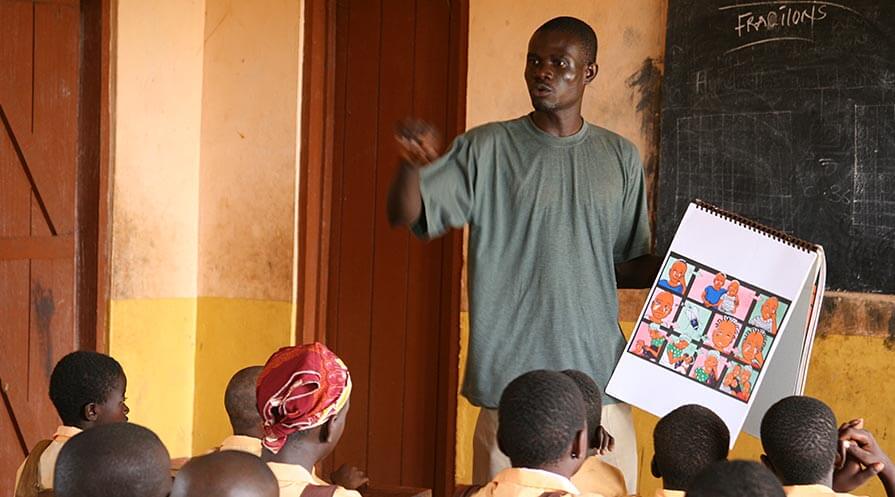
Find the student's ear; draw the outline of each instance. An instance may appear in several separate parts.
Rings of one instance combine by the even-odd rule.
[[[99,416],[97,409],[97,404],[92,402],[84,405],[82,412],[82,416],[86,421],[91,422],[96,422]]]
[[[587,458],[588,450],[588,434],[586,428],[581,430],[577,431],[572,443],[571,452],[572,459],[583,459]]]
[[[321,426],[319,434],[319,439],[320,443],[326,444],[331,442],[332,438],[332,424],[335,419],[337,415],[331,417]]]
[[[660,470],[657,462],[655,458],[655,456],[653,456],[652,460],[651,458],[650,468],[652,476],[656,478],[662,478],[663,476]]]

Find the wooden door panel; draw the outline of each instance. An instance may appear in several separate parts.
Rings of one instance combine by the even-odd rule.
[[[17,1],[0,1],[0,61],[5,75],[0,80],[0,105],[6,118],[0,127],[0,341],[0,372],[18,423],[29,447],[52,434],[59,420],[48,396],[49,377],[56,362],[64,355],[79,347],[75,323],[76,251],[77,226],[95,225],[97,219],[79,219],[76,195],[79,169],[79,108],[82,50],[81,5],[76,1]],[[0,488],[12,488],[15,470],[24,457],[5,407],[0,414]],[[82,175],[81,182],[99,181],[92,177]],[[96,309],[85,309],[81,312],[96,313]],[[96,100],[84,105],[99,105]]]
[[[374,484],[396,484],[432,488],[440,495],[447,489],[439,465],[453,464],[436,455],[451,435],[442,432],[447,420],[438,410],[445,394],[438,389],[443,369],[456,372],[456,365],[444,360],[445,333],[456,333],[444,326],[445,318],[459,312],[442,292],[455,279],[449,272],[460,269],[445,263],[457,233],[425,244],[411,237],[406,229],[392,229],[386,221],[385,204],[390,183],[398,165],[398,152],[393,139],[395,122],[407,116],[423,117],[451,136],[456,132],[456,110],[448,107],[458,101],[447,94],[458,89],[450,78],[465,78],[459,74],[449,74],[457,43],[451,36],[456,4],[423,0],[341,0],[335,10],[335,39],[333,193],[327,311],[327,341],[351,368],[354,385],[351,408],[345,432],[333,455],[333,467],[346,462],[364,468]]]

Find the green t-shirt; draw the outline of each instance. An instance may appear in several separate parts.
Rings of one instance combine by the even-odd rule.
[[[503,388],[518,375],[536,369],[577,369],[591,375],[604,390],[626,343],[617,323],[618,308],[614,265],[649,253],[649,231],[643,173],[637,150],[630,141],[605,129],[587,123],[573,136],[558,138],[539,130],[527,115],[514,120],[483,125],[456,138],[447,153],[419,172],[424,214],[412,229],[419,237],[437,237],[452,227],[470,226],[469,265],[470,340],[467,367],[462,392],[473,404],[496,409]]]

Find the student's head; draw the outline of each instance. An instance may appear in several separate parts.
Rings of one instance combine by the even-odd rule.
[[[263,368],[262,366],[250,366],[239,371],[230,379],[225,392],[225,406],[231,425],[234,434],[259,438],[263,437],[262,428],[262,422],[257,408],[256,389],[257,379]]]
[[[120,364],[113,358],[100,353],[85,351],[77,351],[64,356],[56,365],[50,377],[49,395],[64,425],[85,429],[102,424],[127,421],[128,408],[125,403],[126,377]]]
[[[56,497],[111,497],[115,496],[142,497],[165,497],[171,489],[171,481],[169,469],[169,453],[155,434],[142,426],[126,423],[115,423],[95,427],[77,435],[63,445],[56,463],[54,478],[54,488]]]
[[[597,41],[594,31],[587,23],[572,17],[558,17],[546,22],[534,32],[529,42],[525,70],[525,78],[529,91],[532,104],[536,111],[551,112],[568,109],[580,108],[585,87],[596,77],[598,67],[596,63]]]
[[[278,497],[279,493],[278,483],[273,473],[261,459],[245,452],[225,450],[193,458],[177,473],[171,492],[170,497]]]
[[[602,442],[601,437],[602,395],[599,387],[596,383],[590,376],[583,372],[578,370],[565,370],[561,372],[569,377],[576,383],[582,395],[585,404],[588,436],[588,448],[592,451],[599,448]]]
[[[784,497],[785,493],[781,485],[770,471],[759,463],[748,461],[737,460],[717,462],[711,465],[698,475],[687,490],[686,497]]]
[[[281,348],[270,357],[259,376],[257,384],[257,407],[262,419],[264,436],[261,441],[265,449],[262,455],[267,461],[291,462],[296,453],[310,454],[318,461],[331,452],[342,435],[349,406],[351,383],[349,372],[344,362],[325,346],[319,343],[312,344]]]
[[[652,462],[652,472],[655,477],[662,478],[664,487],[673,490],[688,490],[691,483],[697,474],[713,463],[725,460],[728,454],[730,438],[729,430],[720,417],[710,410],[702,406],[692,404],[679,407],[660,419],[654,430],[653,436],[655,452]]]
[[[762,461],[771,468],[785,485],[829,484],[832,474],[837,453],[838,433],[834,414],[828,406],[819,400],[803,396],[791,396],[778,401],[767,411],[762,420],[760,430],[762,445],[765,453],[762,457]]]
[[[501,395],[498,411],[498,444],[501,451],[509,457],[513,467],[519,467],[548,470],[569,477],[579,469],[587,455],[588,438],[587,433],[586,410],[580,389],[570,377],[556,371],[536,370],[524,374],[511,381]]]

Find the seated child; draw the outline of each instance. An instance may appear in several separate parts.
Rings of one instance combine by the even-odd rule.
[[[367,483],[367,478],[358,470],[351,468],[341,485],[331,485],[317,477],[313,466],[330,454],[338,442],[343,432],[348,411],[351,382],[347,366],[323,344],[314,343],[282,348],[272,355],[260,374],[257,385],[257,407],[263,421],[262,458],[268,465],[278,481],[281,497],[298,497],[303,494],[326,492],[327,496],[346,497],[359,497],[359,493],[353,490]]]
[[[257,457],[239,450],[224,450],[191,459],[180,471],[175,478],[170,497],[278,497],[279,491],[277,481],[270,469]]]
[[[660,419],[654,430],[653,436],[655,453],[651,463],[652,475],[663,480],[663,488],[656,491],[656,497],[682,497],[689,488],[694,478],[711,464],[726,460],[728,454],[730,437],[728,428],[717,414],[702,406],[691,404],[679,407]]]
[[[250,366],[239,371],[230,379],[225,392],[225,406],[233,432],[233,434],[224,439],[218,450],[235,450],[249,453],[259,457],[261,456],[262,421],[257,409],[256,388],[257,379],[263,368],[262,366]]]
[[[561,372],[569,377],[575,382],[582,394],[585,403],[588,438],[588,444],[587,457],[582,466],[571,478],[572,483],[583,492],[600,494],[606,497],[623,497],[628,495],[624,476],[619,469],[612,465],[603,461],[599,455],[610,452],[614,445],[614,441],[610,435],[602,429],[602,399],[599,387],[589,375],[577,370],[566,370]]]
[[[40,491],[52,489],[56,460],[63,445],[71,438],[82,431],[107,423],[126,422],[129,410],[125,403],[126,377],[120,364],[113,358],[96,352],[76,351],[65,356],[56,364],[50,378],[49,395],[62,422],[51,439],[38,442],[17,472],[15,496],[33,495]]]
[[[734,461],[724,461],[713,463],[694,479],[687,492],[687,497],[785,497],[783,489],[771,471],[756,462],[738,460]]]
[[[765,452],[760,458],[777,476],[784,486],[786,494],[790,496],[834,496],[834,472],[837,466],[842,466],[843,460],[837,460],[840,454],[840,435],[832,410],[822,401],[807,396],[791,396],[778,401],[767,412],[762,420],[760,431],[762,445]],[[884,483],[891,482],[892,467],[885,471],[886,459],[870,466],[871,474],[880,472]],[[860,454],[861,442],[868,446],[870,441],[865,438],[856,443],[856,447],[849,448],[848,452],[854,455]],[[863,437],[857,431],[846,429],[846,437],[854,436]]]
[[[171,480],[168,468],[169,454],[159,438],[151,431],[139,425],[124,423],[117,423],[97,427],[74,436],[61,450],[58,458],[54,479],[55,497],[166,497],[171,489]]]
[[[535,370],[516,377],[504,390],[499,401],[497,438],[500,450],[510,459],[512,467],[500,471],[494,478],[475,493],[475,497],[540,497],[546,494],[556,497],[563,495],[597,495],[583,493],[568,479],[577,472],[587,457],[588,445],[586,410],[581,393],[575,382],[567,376],[555,371]]]

